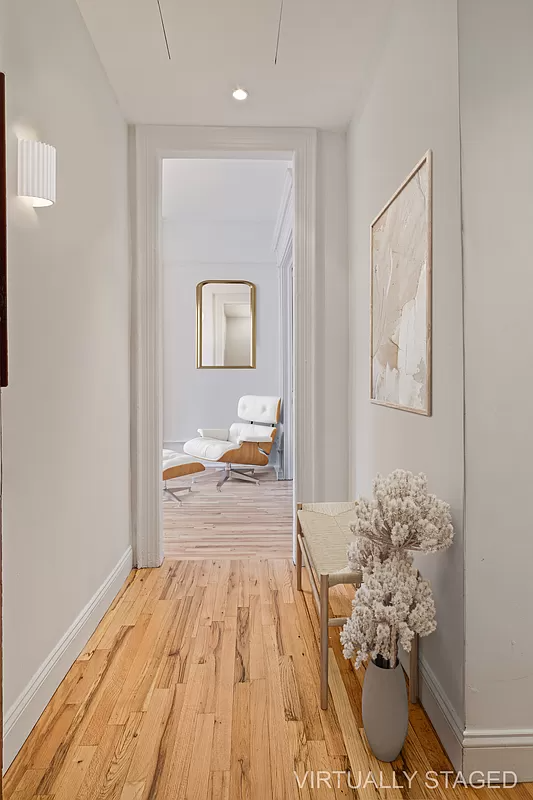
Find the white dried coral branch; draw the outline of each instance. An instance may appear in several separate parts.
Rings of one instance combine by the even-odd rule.
[[[362,583],[355,596],[352,616],[344,626],[341,636],[346,658],[351,658],[356,652],[356,667],[369,658],[375,658],[380,655],[395,667],[399,645],[409,652],[415,634],[426,637],[436,629],[435,607],[429,582],[422,579],[413,565],[411,551],[437,552],[450,546],[453,539],[453,529],[449,505],[428,492],[426,476],[397,470],[385,478],[378,475],[374,483],[374,496],[372,500],[360,499],[356,509],[356,518],[351,528],[356,537],[347,550],[350,568],[362,571]]]
[[[396,665],[398,644],[409,652],[415,635],[426,636],[436,629],[435,607],[429,583],[420,577],[415,567],[403,555],[395,554],[383,561],[376,557],[368,562],[363,569],[363,581],[356,593],[353,603],[353,612],[340,633],[346,659],[356,654],[356,669],[369,657],[374,658],[380,655],[390,662],[391,666]]]
[[[360,569],[367,559],[372,556],[383,558],[396,551],[420,551],[426,553],[438,552],[449,547],[453,539],[453,529],[449,505],[428,492],[426,475],[417,475],[397,469],[386,478],[378,475],[374,483],[374,496],[372,500],[361,499],[356,508],[356,518],[350,527],[357,538],[348,548],[348,560],[352,569]]]

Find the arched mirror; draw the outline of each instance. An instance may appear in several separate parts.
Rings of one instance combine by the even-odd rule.
[[[196,296],[197,327],[196,332],[196,350],[197,368],[226,369],[236,369],[255,368],[256,364],[255,317],[256,293],[255,285],[247,281],[227,280],[206,280],[197,285]]]

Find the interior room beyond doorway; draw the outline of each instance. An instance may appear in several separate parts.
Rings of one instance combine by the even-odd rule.
[[[282,158],[164,158],[162,190],[163,336],[164,362],[163,399],[163,477],[172,476],[164,482],[163,505],[164,553],[171,558],[291,557],[292,549],[293,515],[292,356],[292,237],[293,229],[292,162]],[[165,464],[179,464],[176,470],[165,471]]]

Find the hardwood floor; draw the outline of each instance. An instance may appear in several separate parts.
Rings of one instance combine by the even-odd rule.
[[[220,493],[215,489],[221,473],[210,468],[197,477],[192,493],[181,494],[182,506],[171,500],[165,500],[163,506],[165,556],[170,558],[185,559],[268,557],[273,558],[292,558],[292,527],[293,523],[292,482],[276,481],[273,471],[259,472],[260,485],[234,480],[225,483]],[[190,484],[190,480],[169,481],[169,486],[182,486]]]
[[[524,786],[512,790],[426,789],[424,773],[452,768],[420,706],[411,706],[409,733],[402,757],[392,765],[379,764],[368,750],[361,722],[361,677],[342,656],[336,629],[330,635],[330,709],[324,713],[319,706],[317,618],[308,583],[304,592],[296,592],[293,565],[286,559],[166,561],[160,569],[133,572],[128,582],[51,701],[4,779],[5,800],[300,800],[417,798],[532,798],[533,791]],[[350,598],[344,587],[337,587],[332,598],[332,612],[337,616],[349,610]],[[317,784],[317,770],[333,773],[330,784]],[[369,771],[381,785],[393,786],[393,776],[402,788],[376,788],[368,778]],[[367,784],[356,791],[348,786],[347,770],[351,768],[351,782]],[[413,777],[410,787],[403,771]]]

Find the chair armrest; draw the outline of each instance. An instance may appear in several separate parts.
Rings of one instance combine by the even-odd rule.
[[[198,429],[198,432],[202,438],[210,438],[219,439],[225,441],[229,440],[229,429]]]
[[[244,442],[261,443],[272,443],[272,437],[269,435],[245,434],[238,437],[238,443],[240,444]]]

